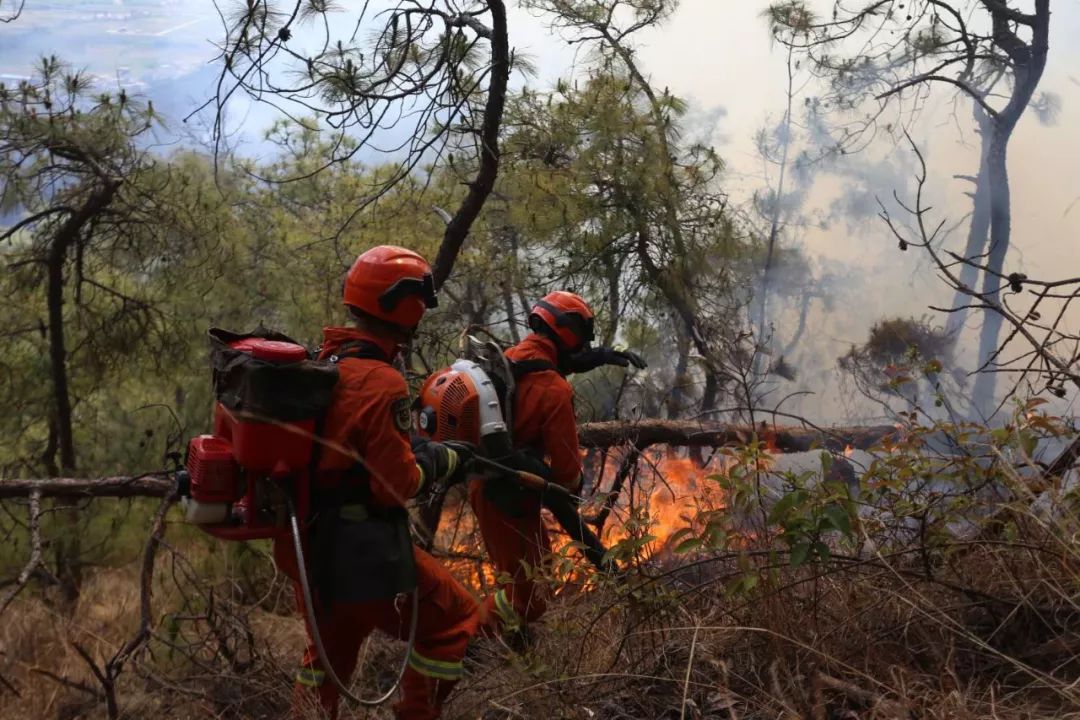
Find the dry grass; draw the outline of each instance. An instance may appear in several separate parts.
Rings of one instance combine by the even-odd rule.
[[[1032,481],[1007,467],[994,469],[1004,503],[944,503],[935,489],[908,494],[904,484],[872,496],[849,536],[829,534],[830,555],[792,563],[790,518],[756,534],[678,554],[663,546],[641,551],[625,576],[611,579],[553,570],[550,611],[536,629],[533,647],[520,655],[494,640],[477,640],[468,660],[470,672],[447,708],[447,719],[642,720],[701,720],[959,718],[1007,720],[1080,717],[1080,554],[1074,540],[1080,527],[1068,494],[1046,481],[1053,502],[1033,505]],[[173,527],[155,566],[154,636],[144,651],[134,657],[118,680],[117,695],[124,718],[281,717],[289,705],[290,677],[304,642],[289,590],[263,553],[227,551]],[[84,655],[99,665],[132,635],[138,622],[138,566],[131,564],[88,572],[77,606],[66,609],[50,589],[24,593],[9,609],[0,628],[0,716],[36,718],[104,717],[100,686]],[[402,645],[379,640],[369,648],[367,682],[386,682]],[[894,470],[913,467],[902,455],[922,446],[893,448],[890,463],[868,470],[864,486],[886,487]],[[938,514],[929,532],[896,532],[900,511],[925,518],[929,506]],[[826,487],[820,497],[808,492],[803,515],[810,517],[834,497]],[[968,482],[992,467],[980,458],[956,476]],[[388,718],[386,710],[344,712],[343,717]],[[964,534],[941,531],[963,520]],[[465,576],[478,577],[472,564],[458,567]]]

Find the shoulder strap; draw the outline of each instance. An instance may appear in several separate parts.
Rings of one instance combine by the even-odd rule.
[[[375,343],[365,340],[358,340],[345,343],[339,347],[335,353],[330,357],[329,362],[336,364],[341,360],[349,358],[378,360],[387,364],[392,364],[391,358]]]
[[[518,361],[510,360],[511,371],[515,380],[519,379],[524,376],[533,373],[545,371],[554,371],[557,369],[555,365],[549,361],[541,359],[527,359]]]

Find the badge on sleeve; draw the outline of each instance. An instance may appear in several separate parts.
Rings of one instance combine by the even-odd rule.
[[[390,409],[394,425],[400,432],[407,433],[411,425],[411,419],[410,402],[408,397],[402,397],[393,401]]]

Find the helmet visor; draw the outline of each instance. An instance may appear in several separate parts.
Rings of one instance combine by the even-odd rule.
[[[421,278],[402,278],[385,290],[378,298],[379,305],[386,312],[392,312],[404,298],[411,296],[418,296],[424,301],[425,307],[429,309],[436,307],[438,303],[432,275],[428,273]]]

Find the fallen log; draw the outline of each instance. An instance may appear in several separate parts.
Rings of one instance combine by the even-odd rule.
[[[69,478],[23,479],[0,479],[0,499],[27,497],[36,490],[43,497],[93,498],[102,497],[120,498],[139,497],[164,497],[172,493],[175,487],[174,479],[163,473],[156,473],[139,476],[119,476],[89,479]]]
[[[895,426],[844,427],[815,429],[807,427],[761,425],[756,428],[694,421],[649,419],[637,421],[615,421],[586,423],[579,426],[579,439],[582,447],[591,449],[631,444],[639,450],[655,445],[686,447],[714,447],[747,445],[756,435],[759,440],[766,440],[777,452],[801,452],[824,448],[838,453],[847,448],[868,449],[896,431]],[[29,479],[0,479],[0,499],[25,498],[36,490],[43,497],[97,498],[165,497],[174,490],[174,480],[166,473],[152,473],[138,476],[119,476],[90,479],[67,478]]]
[[[848,448],[867,450],[897,431],[894,425],[856,427],[816,428],[797,426],[771,426],[763,423],[757,427],[729,425],[696,421],[648,419],[637,421],[615,421],[586,423],[579,426],[579,443],[586,448],[601,448],[629,444],[641,449],[658,444],[687,447],[746,446],[755,436],[780,452],[803,452],[820,448],[840,452]]]

